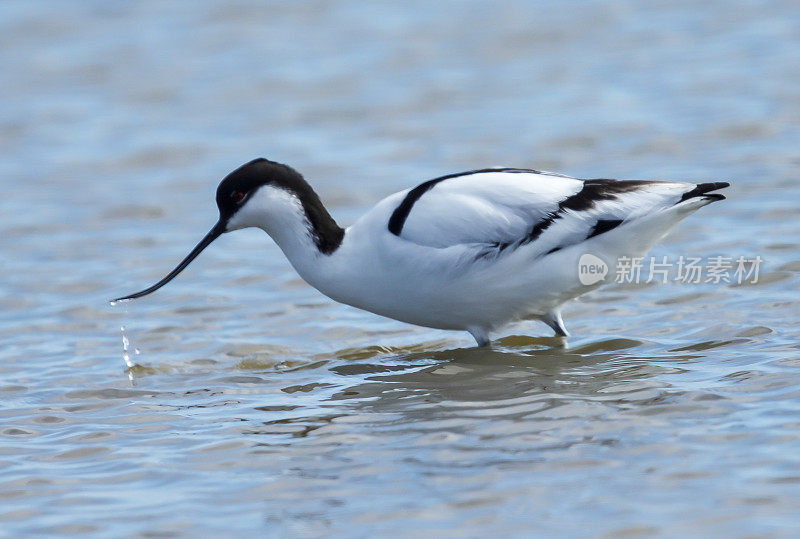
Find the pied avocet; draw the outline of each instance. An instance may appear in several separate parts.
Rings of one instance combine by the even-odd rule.
[[[729,186],[725,181],[699,184],[655,181],[580,180],[554,173],[512,168],[491,168],[441,176],[385,198],[347,229],[340,228],[301,174],[290,167],[260,157],[238,168],[222,180],[215,195],[220,217],[212,229],[177,267],[154,286],[114,301],[130,300],[154,292],[178,275],[198,254],[223,233],[249,227],[260,227],[274,239],[303,280],[334,300],[407,323],[441,329],[469,331],[480,346],[488,344],[491,332],[514,320],[534,318],[547,323],[558,335],[568,336],[560,314],[562,304],[604,283],[583,284],[578,276],[579,259],[588,252],[613,269],[620,257],[642,256],[677,223],[702,206],[725,197],[711,192]]]

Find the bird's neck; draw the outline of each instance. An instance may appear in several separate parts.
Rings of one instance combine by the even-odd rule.
[[[299,193],[279,188],[261,187],[236,219],[235,227],[256,226],[267,232],[278,245],[301,276],[305,279],[325,259],[333,255],[342,243],[345,232],[334,220],[310,186],[306,192]]]
[[[329,255],[338,249],[342,242],[345,232],[336,222],[326,209],[317,195],[313,190],[310,192],[313,198],[303,198],[301,202],[309,230],[310,230],[314,244],[320,254]]]

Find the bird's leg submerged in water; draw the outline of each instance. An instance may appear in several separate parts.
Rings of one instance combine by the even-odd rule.
[[[541,320],[554,330],[556,336],[564,337],[568,337],[569,333],[566,328],[562,319],[561,312],[559,311],[551,311],[542,317]]]
[[[484,347],[488,346],[491,342],[487,331],[482,328],[469,328],[468,331],[472,335],[476,342],[479,347]]]

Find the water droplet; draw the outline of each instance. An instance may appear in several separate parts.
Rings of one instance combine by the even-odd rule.
[[[121,326],[122,337],[123,353],[123,359],[125,363],[128,368],[132,368],[133,364],[130,359],[128,351],[129,347],[129,341],[125,332],[125,326]]]

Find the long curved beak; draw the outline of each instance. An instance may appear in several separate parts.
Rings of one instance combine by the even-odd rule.
[[[150,287],[130,295],[115,299],[110,302],[113,303],[135,299],[149,294],[157,290],[169,282],[179,274],[184,269],[209,245],[218,237],[225,232],[225,223],[220,219],[209,232],[181,262],[168,275],[158,282]]]

